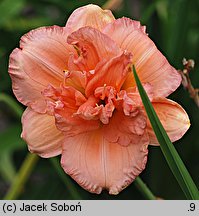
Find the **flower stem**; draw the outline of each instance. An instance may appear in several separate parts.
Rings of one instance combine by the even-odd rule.
[[[134,180],[134,183],[135,185],[142,194],[147,200],[156,200],[157,198],[155,196],[147,186],[142,180],[139,176]]]
[[[38,156],[34,154],[28,153],[20,169],[16,175],[11,186],[6,195],[4,198],[4,200],[13,200],[18,198],[21,193],[26,182],[32,172],[33,168],[35,167],[36,163],[37,162],[39,158]]]
[[[5,103],[13,110],[17,117],[21,118],[21,116],[23,112],[23,110],[21,106],[10,96],[6,94],[2,93],[0,95],[0,103],[1,101]]]
[[[189,76],[191,72],[194,68],[195,63],[193,59],[186,60],[184,57],[183,62],[183,66],[184,66],[183,70],[178,70],[178,71],[180,74],[182,78],[182,83],[181,83],[186,90],[188,91],[190,96],[194,101],[198,107],[199,109],[199,89],[194,88],[191,81],[190,76]]]
[[[60,164],[58,160],[56,159],[58,158],[51,158],[49,159],[53,166],[57,172],[60,178],[66,186],[68,190],[71,195],[72,198],[76,200],[81,200],[82,198],[75,188],[73,183],[69,177],[65,174],[63,170],[60,166]]]

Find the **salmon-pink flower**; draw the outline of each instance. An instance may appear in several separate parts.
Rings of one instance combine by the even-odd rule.
[[[63,169],[85,189],[94,193],[99,193],[104,189],[108,189],[110,194],[116,194],[129,185],[141,172],[145,167],[148,151],[148,145],[159,145],[146,115],[131,69],[134,64],[144,87],[148,94],[153,105],[171,140],[175,141],[181,138],[190,126],[189,119],[186,113],[180,105],[173,101],[166,99],[181,83],[181,78],[178,73],[168,62],[145,32],[145,26],[141,26],[140,22],[125,18],[115,19],[111,12],[94,5],[87,5],[74,11],[68,20],[65,27],[54,26],[48,27],[41,27],[26,34],[21,38],[20,47],[15,49],[10,56],[9,71],[12,81],[14,93],[19,101],[28,107],[22,117],[23,130],[22,137],[27,143],[30,151],[47,158],[62,154],[61,161]]]

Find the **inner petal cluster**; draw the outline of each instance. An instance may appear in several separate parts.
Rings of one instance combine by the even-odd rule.
[[[89,120],[93,119],[98,120],[98,119],[104,124],[108,124],[109,122],[109,118],[111,118],[114,110],[115,110],[116,92],[116,90],[111,86],[106,86],[106,84],[103,85],[105,86],[96,88],[94,95],[90,95],[85,103],[80,106],[76,114],[87,120]]]
[[[97,130],[102,128],[104,138],[109,142],[119,144],[123,146],[142,142],[142,138],[149,139],[148,133],[146,132],[147,124],[147,119],[143,107],[142,101],[139,95],[137,88],[133,85],[129,86],[129,80],[132,81],[132,73],[131,69],[133,62],[133,53],[120,50],[111,40],[112,51],[106,47],[102,50],[97,48],[97,44],[101,39],[112,40],[104,35],[93,29],[85,27],[70,35],[68,41],[74,48],[74,52],[71,52],[70,57],[66,66],[67,70],[63,70],[63,79],[59,87],[53,86],[51,83],[42,93],[46,100],[47,108],[47,113],[55,116],[56,124],[57,128],[65,133],[67,137],[72,136],[89,131]],[[151,101],[153,100],[154,96],[153,86],[149,83],[142,83]],[[96,44],[94,44],[89,40],[91,31],[95,35]]]
[[[86,79],[82,72],[76,71],[74,76],[74,72],[67,72],[67,79],[65,76],[63,83],[61,83],[60,87],[54,87],[50,85],[43,91],[43,95],[46,97],[47,105],[47,110],[50,115],[54,115],[59,117],[59,119],[62,118],[67,119],[66,125],[72,124],[75,122],[79,123],[79,120],[83,120],[83,121],[88,123],[92,122],[96,122],[97,128],[101,127],[104,125],[110,125],[116,120],[114,124],[118,125],[122,125],[121,121],[129,121],[127,128],[125,129],[127,133],[135,134],[139,136],[143,135],[144,131],[146,127],[146,118],[144,113],[142,109],[142,104],[137,88],[130,88],[126,90],[122,89],[118,91],[112,86],[108,86],[105,84],[96,88],[93,94],[87,97],[85,94],[84,88],[87,84],[85,81]],[[150,84],[144,84],[145,88],[149,94],[152,92]],[[119,137],[115,140],[110,139],[111,142],[118,142],[119,139],[124,139]],[[126,134],[124,131],[120,134],[125,134],[126,137]],[[111,127],[108,131],[112,131]],[[124,142],[119,142],[123,145]],[[128,144],[131,143],[129,139]],[[120,131],[124,129],[119,129]],[[115,134],[114,132],[111,134]]]
[[[66,68],[63,72],[63,80],[58,88],[50,84],[42,93],[46,100],[48,114],[55,116],[56,124],[57,128],[64,132],[69,137],[77,134],[102,128],[105,139],[110,142],[120,144],[124,146],[135,143],[139,143],[141,136],[147,137],[145,131],[147,124],[146,116],[143,107],[138,91],[136,87],[126,87],[125,83],[129,76],[132,72],[131,68],[133,63],[133,54],[125,50],[123,51],[108,37],[95,29],[84,27],[68,36],[67,42],[74,48],[74,52],[71,52]],[[153,96],[152,86],[147,83],[143,84],[151,100]],[[101,49],[98,45],[103,42],[103,46]],[[104,43],[104,39],[108,44]]]

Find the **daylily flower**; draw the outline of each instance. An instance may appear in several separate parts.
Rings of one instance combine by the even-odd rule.
[[[141,26],[140,22],[125,18],[115,19],[110,10],[103,10],[97,5],[87,5],[74,11],[68,20],[65,27],[54,26],[35,29],[26,34],[21,38],[20,47],[15,49],[10,56],[9,71],[12,81],[14,93],[18,100],[27,107],[22,117],[23,130],[22,137],[27,143],[30,151],[46,158],[61,155],[61,164],[64,170],[68,174],[84,188],[92,193],[99,193],[104,189],[108,189],[110,194],[116,194],[129,185],[144,169],[147,161],[148,145],[159,145],[146,115],[132,72],[132,65],[134,65],[145,89],[157,113],[171,140],[176,141],[184,135],[190,125],[188,115],[178,103],[165,98],[170,94],[181,84],[181,77],[178,73],[168,62],[145,32],[145,26]]]

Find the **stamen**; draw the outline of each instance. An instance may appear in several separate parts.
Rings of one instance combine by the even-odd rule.
[[[104,84],[103,89],[102,95],[101,95],[100,99],[103,100],[104,100],[106,96],[105,91],[106,93],[106,86],[108,85]]]
[[[81,51],[79,49],[76,45],[73,45],[74,49],[78,52],[77,53],[79,57],[81,55]]]
[[[63,70],[64,74],[64,86],[66,86],[66,79],[68,79],[69,78],[71,73],[67,70]]]

